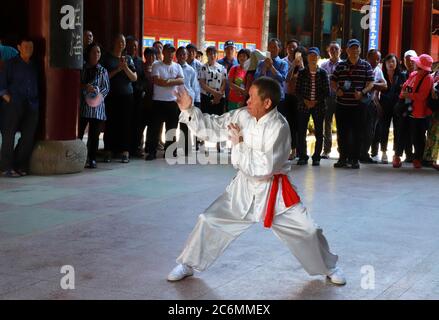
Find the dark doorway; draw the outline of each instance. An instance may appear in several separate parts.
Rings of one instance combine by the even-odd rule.
[[[28,34],[28,25],[29,17],[28,2],[31,0],[16,0],[10,1],[2,1],[2,4],[0,6],[0,39],[2,39],[3,44],[11,46],[16,47],[19,38],[23,36]]]

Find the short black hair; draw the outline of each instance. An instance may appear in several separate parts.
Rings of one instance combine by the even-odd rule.
[[[131,35],[130,35],[126,37],[126,42],[131,41],[135,41],[139,42],[139,41],[135,36]]]
[[[102,48],[99,43],[94,42],[84,48],[84,61],[88,63],[90,58],[90,54],[93,48],[96,47]]]
[[[31,37],[27,36],[22,36],[18,39],[18,43],[16,44],[20,45],[24,42],[33,42],[33,39]]]
[[[202,56],[204,56],[204,53],[202,51],[198,50],[197,53],[198,54]]]
[[[300,47],[300,41],[296,39],[289,39],[291,40],[287,41],[287,46],[292,43],[296,43],[298,47],[299,45]]]
[[[180,54],[178,53],[183,50],[187,50],[187,47],[183,46],[181,46],[177,49],[176,54]]]
[[[218,52],[216,47],[214,46],[210,46],[206,48],[206,54],[209,54],[209,52],[213,52],[214,54],[218,54],[216,53]]]
[[[156,44],[159,44],[163,46],[163,43],[160,41],[155,41],[153,44],[154,47]]]
[[[259,97],[263,100],[270,99],[272,103],[272,109],[278,106],[281,100],[281,88],[279,83],[275,80],[271,78],[267,77],[261,77],[257,79],[251,84],[256,87],[257,87]]]
[[[332,41],[328,44],[327,48],[332,47],[330,46],[335,45],[339,47],[340,49],[341,47],[341,45],[336,41]]]
[[[277,38],[271,38],[268,43],[275,42],[276,42],[279,48],[282,49],[282,45],[281,41]]]
[[[149,55],[154,55],[154,57],[157,53],[157,50],[155,48],[151,47],[147,47],[146,49],[145,47],[144,54],[145,57]]]
[[[371,57],[373,54],[378,53],[376,54],[381,55],[381,52],[379,50],[375,49],[370,49],[367,53],[367,58]]]
[[[198,51],[197,46],[191,43],[187,45],[186,48],[188,50],[193,50]]]
[[[248,49],[244,49],[246,48],[242,49],[239,51],[237,56],[242,55],[240,54],[245,54],[247,57],[249,59],[251,55],[251,51]]]

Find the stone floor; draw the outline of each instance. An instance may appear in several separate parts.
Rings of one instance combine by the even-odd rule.
[[[325,160],[320,168],[294,166],[295,182],[306,205],[315,219],[323,228],[333,251],[338,254],[349,283],[343,287],[332,286],[322,277],[309,277],[272,232],[257,224],[235,242],[209,270],[179,283],[167,283],[166,277],[200,213],[221,194],[235,173],[232,167],[225,165],[169,165],[164,159],[149,163],[136,159],[126,166],[118,163],[100,164],[98,170],[57,177],[28,177],[15,180],[0,178],[0,299],[208,299],[439,299],[439,203],[438,199],[439,173],[430,169],[414,170],[408,165],[397,171],[389,165],[364,165],[360,171],[332,169],[333,160]],[[60,269],[68,264],[74,268],[75,290],[62,290],[61,285],[64,275]]]

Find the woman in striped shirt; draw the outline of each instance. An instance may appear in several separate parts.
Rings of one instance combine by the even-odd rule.
[[[98,44],[92,43],[85,49],[85,57],[86,63],[81,73],[81,99],[80,112],[79,139],[83,139],[85,129],[89,124],[88,135],[88,141],[87,145],[88,151],[88,159],[86,168],[96,169],[96,161],[96,155],[98,150],[101,127],[106,119],[105,106],[104,100],[109,92],[110,88],[109,78],[107,70],[98,63],[101,57],[101,49]]]

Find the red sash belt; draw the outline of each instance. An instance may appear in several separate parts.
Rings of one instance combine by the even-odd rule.
[[[289,208],[295,205],[301,201],[301,200],[289,181],[288,176],[283,174],[279,174],[274,176],[274,177],[268,202],[264,225],[265,228],[271,228],[273,223],[274,213],[279,186],[279,179],[282,179],[282,194],[284,202],[287,208]]]

